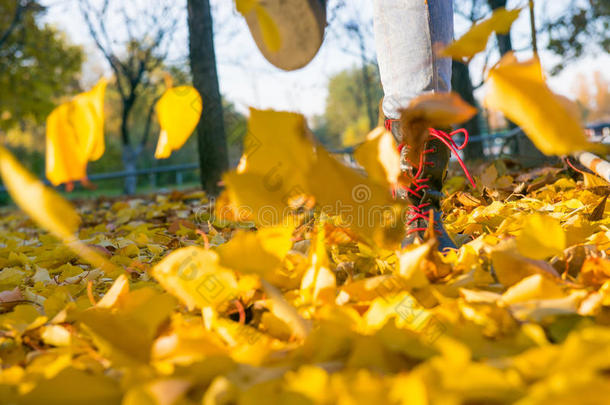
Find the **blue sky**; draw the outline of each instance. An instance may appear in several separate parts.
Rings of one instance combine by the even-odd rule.
[[[248,106],[300,112],[309,117],[323,113],[327,94],[326,88],[328,80],[334,73],[357,64],[359,59],[355,54],[355,43],[340,30],[340,19],[356,17],[363,21],[371,20],[372,13],[371,0],[347,0],[348,10],[334,16],[320,52],[308,66],[295,72],[284,72],[273,67],[261,56],[249,34],[245,22],[234,9],[233,2],[229,0],[210,0],[214,11],[216,37],[215,41],[220,84],[223,95],[236,104],[238,110],[247,111]],[[42,3],[50,6],[45,20],[65,31],[72,42],[84,45],[87,50],[88,58],[83,78],[84,84],[93,83],[107,68],[104,61],[98,53],[89,37],[75,0],[47,0]],[[550,78],[549,83],[554,90],[570,97],[574,92],[574,80],[578,74],[590,74],[596,70],[603,71],[610,63],[610,55],[598,54],[583,59],[573,64],[558,76]],[[184,15],[172,42],[171,60],[176,63],[187,63],[187,37],[186,16]],[[516,49],[526,48],[529,41],[529,24],[528,13],[524,10],[514,26],[512,38]],[[538,14],[551,16],[562,11],[568,0],[536,0]],[[475,82],[479,80],[483,64],[481,56],[472,62],[472,69]],[[558,57],[543,51],[541,57],[544,66],[548,68],[554,65]],[[455,20],[456,37],[468,30],[468,24],[457,16]],[[527,1],[509,0],[509,7],[523,6]],[[531,56],[531,51],[522,51],[519,56],[525,58]],[[374,51],[371,38],[370,45],[370,56],[374,59]],[[330,7],[340,0],[330,0]],[[498,55],[491,55],[492,63]],[[544,44],[544,36],[539,41]],[[177,4],[186,2],[181,0]]]

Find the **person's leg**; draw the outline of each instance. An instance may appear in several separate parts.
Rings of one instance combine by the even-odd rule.
[[[382,108],[386,119],[386,128],[391,131],[399,142],[403,142],[403,136],[400,127],[400,111],[408,106],[411,100],[422,94],[433,92],[448,92],[451,87],[451,60],[437,57],[435,53],[436,48],[450,42],[453,36],[453,0],[374,0],[374,26],[378,60],[384,93]],[[408,198],[412,204],[406,218],[407,234],[404,244],[412,243],[416,238],[422,238],[428,227],[430,212],[433,216],[440,248],[456,247],[442,226],[440,209],[441,189],[446,175],[450,154],[442,139],[444,132],[431,130],[429,139],[426,143],[418,167],[413,167],[406,155],[410,145],[403,145],[401,152],[401,170],[415,179],[410,187],[397,189],[397,195],[402,198]]]
[[[451,86],[451,60],[446,58],[437,58],[434,51],[435,44],[447,44],[453,40],[453,0],[374,0],[374,26],[378,63],[384,92],[383,111],[386,117],[392,119],[399,119],[399,110],[406,107],[413,98],[428,92],[442,92],[449,91]]]

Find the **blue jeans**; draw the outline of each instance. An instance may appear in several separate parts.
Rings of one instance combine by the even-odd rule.
[[[438,58],[435,53],[436,48],[453,40],[453,0],[374,0],[374,26],[376,47],[381,79],[384,91],[383,112],[387,118],[396,119],[400,117],[400,109],[405,108],[413,98],[425,93],[434,92],[446,92],[451,90],[451,60],[446,58]]]

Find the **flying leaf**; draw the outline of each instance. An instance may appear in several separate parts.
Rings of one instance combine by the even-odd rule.
[[[53,185],[57,185],[85,178],[87,162],[99,159],[104,154],[104,119],[103,104],[107,80],[103,78],[88,92],[79,94],[71,101],[58,106],[47,118],[46,133],[46,176]]]
[[[387,184],[388,187],[397,183],[400,175],[400,158],[395,140],[391,133],[380,127],[368,134],[366,140],[362,145],[358,147],[354,153],[354,157],[360,165],[364,167],[369,177],[380,184]]]
[[[583,150],[606,151],[605,147],[600,144],[594,144],[587,141],[584,131],[579,121],[570,111],[562,100],[549,89],[545,82],[541,65],[537,58],[524,62],[519,62],[511,52],[504,56],[497,66],[490,71],[486,82],[488,86],[485,102],[487,107],[500,111],[510,119],[521,127],[538,149],[547,155],[564,155]]]
[[[401,111],[401,116],[402,142],[409,146],[409,150],[408,157],[413,164],[417,166],[425,143],[429,137],[429,128],[432,127],[443,129],[469,120],[476,114],[477,109],[468,104],[456,93],[432,93],[419,96],[412,100],[407,108]]]
[[[494,31],[500,34],[508,34],[513,23],[519,16],[521,9],[507,10],[504,8],[497,8],[489,18],[472,26],[469,31],[440,51],[440,56],[449,57],[458,60],[469,59],[486,48],[489,38]]]
[[[155,153],[155,158],[159,159],[168,158],[172,152],[179,149],[183,146],[197,126],[202,112],[202,102],[201,97],[195,88],[188,86],[178,86],[167,90],[159,100],[156,105],[156,109],[158,120],[161,130]]]
[[[398,247],[404,235],[404,226],[401,215],[402,211],[402,203],[392,198],[389,188],[366,177],[352,169],[342,164],[321,148],[316,149],[317,160],[308,174],[308,187],[321,210],[329,215],[336,215],[341,217],[343,224],[356,232],[361,238],[372,242],[380,247],[391,249]]]
[[[22,166],[17,161],[9,151],[0,146],[0,174],[4,184],[15,203],[29,215],[35,222],[68,245],[78,255],[93,265],[104,270],[108,273],[121,272],[116,266],[103,257],[99,253],[76,238],[75,234],[81,222],[80,217],[72,205],[52,189],[46,187]]]
[[[306,174],[313,163],[314,146],[307,136],[305,118],[299,114],[251,109],[247,132],[244,141],[244,150],[243,163],[238,170],[225,174],[223,178],[226,184],[229,198],[236,207],[250,212],[255,223],[263,223],[267,226],[280,223],[291,206],[291,200],[307,193],[306,185],[307,181]]]
[[[0,171],[3,182],[16,204],[20,207],[42,227],[61,239],[71,239],[82,221],[73,206],[52,189],[46,187],[22,166],[17,161],[8,151],[0,146]]]

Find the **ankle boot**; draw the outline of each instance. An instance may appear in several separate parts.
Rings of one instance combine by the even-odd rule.
[[[400,129],[400,120],[393,120],[385,119],[386,127],[395,137],[400,145],[400,156],[401,172],[413,179],[409,187],[398,187],[396,192],[397,198],[407,199],[411,203],[405,220],[407,232],[403,245],[411,244],[418,239],[423,240],[428,229],[431,213],[434,224],[434,230],[441,251],[447,248],[456,248],[455,244],[446,231],[443,225],[440,204],[442,196],[442,188],[447,175],[448,164],[453,151],[471,183],[474,187],[474,183],[457,152],[465,147],[468,140],[468,133],[463,129],[449,133],[429,128],[430,134],[425,145],[417,167],[409,161],[408,156],[409,146],[402,143],[402,135]],[[465,141],[463,145],[456,145],[451,137],[459,132],[465,135]]]

